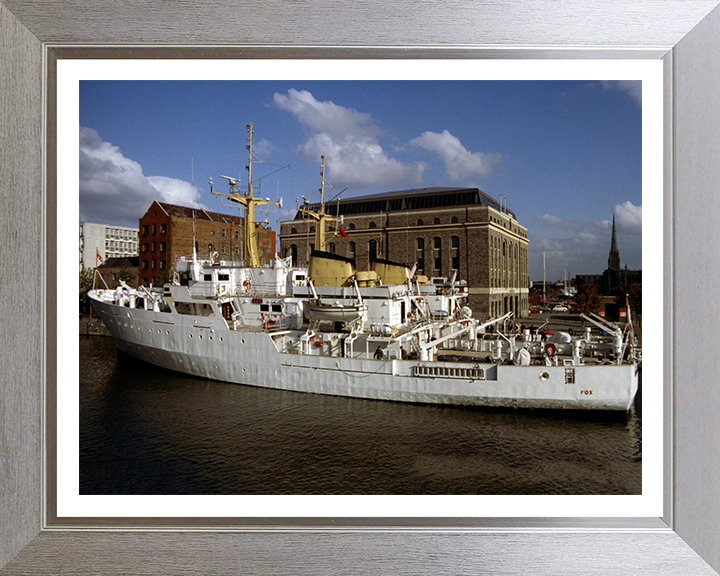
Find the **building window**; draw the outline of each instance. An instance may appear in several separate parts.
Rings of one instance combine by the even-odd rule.
[[[356,245],[354,241],[351,241],[349,244],[349,253],[353,258],[355,255],[356,249]]]
[[[153,223],[152,226],[152,233],[155,234],[157,229],[155,223]]]
[[[160,269],[165,269],[166,267],[166,260],[162,260],[161,258],[160,263]]]
[[[375,229],[377,226],[375,222],[370,222],[368,227],[372,229]]]
[[[149,233],[148,225],[143,225],[142,230],[143,234],[145,235]]]
[[[291,227],[291,234],[297,234],[297,230],[294,226],[292,229]]]
[[[459,221],[457,217],[455,216],[453,216],[451,220],[451,223],[458,223]]]
[[[152,261],[152,269],[155,269],[156,267],[156,261],[154,258]]]
[[[309,233],[314,233],[315,231],[315,226],[311,226],[309,231],[311,232]]]
[[[160,245],[160,251],[162,252],[166,251],[166,242],[161,242]]]
[[[142,264],[142,268],[145,269],[149,268],[148,267],[148,260],[143,260]]]
[[[372,261],[376,260],[377,256],[377,241],[373,239],[369,242],[368,246],[369,260]]]
[[[226,229],[223,228],[221,232],[221,235],[223,239],[226,238]]]
[[[435,218],[433,223],[436,224],[440,224],[440,219],[436,217],[437,218]]]
[[[354,223],[350,223],[349,226],[349,230],[355,230],[356,227]]]
[[[156,250],[156,243],[154,240],[152,243],[152,251],[155,252]]]
[[[424,225],[424,221],[422,219],[418,219],[417,221],[417,225],[420,226]]]
[[[330,243],[329,246],[329,252],[333,254],[337,253],[336,252],[336,247],[335,243]]]
[[[239,233],[237,230],[235,233],[235,240],[238,241],[239,239]],[[296,233],[296,231],[293,227],[293,232],[291,233]]]
[[[440,273],[442,269],[442,254],[441,256],[442,241],[440,237],[434,237],[433,263],[434,263],[433,269],[436,274]]]
[[[453,236],[451,239],[451,268],[455,271],[459,270],[460,265],[459,250],[459,237]]]
[[[417,238],[416,260],[417,264],[418,272],[424,273],[424,268],[425,270],[424,263],[425,259],[424,258],[424,238]]]
[[[293,265],[297,265],[298,253],[297,249],[297,245],[293,244],[290,247],[290,253],[292,257],[292,261]]]
[[[161,224],[161,228],[160,230],[161,234],[165,234],[167,231],[166,224],[162,223],[164,224]]]

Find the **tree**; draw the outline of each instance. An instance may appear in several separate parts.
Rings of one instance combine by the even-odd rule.
[[[117,279],[122,281],[129,285],[131,285],[135,282],[136,274],[134,274],[130,268],[122,268],[117,275]]]
[[[154,276],[153,281],[153,286],[161,286],[172,281],[174,274],[174,267],[170,266],[157,272]]]
[[[632,312],[638,314],[642,314],[642,288],[640,284],[621,285],[616,296],[616,303],[620,308],[625,308],[628,302]]]
[[[81,313],[86,314],[90,312],[90,306],[87,297],[87,293],[92,289],[94,274],[92,269],[84,268],[79,274],[79,300]]]
[[[88,268],[84,268],[79,275],[79,292],[80,296],[86,295],[88,291],[92,290],[93,280],[93,270]]]
[[[578,289],[575,299],[576,304],[579,312],[584,313],[596,312],[599,306],[599,299],[596,285],[592,283],[585,284],[581,284]]]

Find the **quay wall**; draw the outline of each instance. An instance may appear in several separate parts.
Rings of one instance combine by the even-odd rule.
[[[110,332],[106,328],[100,318],[96,317],[92,317],[84,315],[80,315],[79,322],[79,335],[111,336]]]

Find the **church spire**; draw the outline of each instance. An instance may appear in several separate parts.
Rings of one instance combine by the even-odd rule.
[[[620,272],[620,260],[619,251],[617,242],[615,216],[613,213],[613,223],[612,234],[611,247],[608,259],[608,270],[614,272]]]

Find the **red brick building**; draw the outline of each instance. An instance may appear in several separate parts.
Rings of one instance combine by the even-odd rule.
[[[220,260],[235,261],[243,261],[243,217],[207,211],[203,209],[186,207],[154,201],[139,222],[139,279],[142,284],[158,283],[172,274],[176,260],[183,256],[191,258],[193,251],[193,227],[198,258],[207,258],[216,251]],[[275,232],[261,224],[256,224],[258,239],[258,248],[261,264],[267,264],[274,258],[276,246]]]

